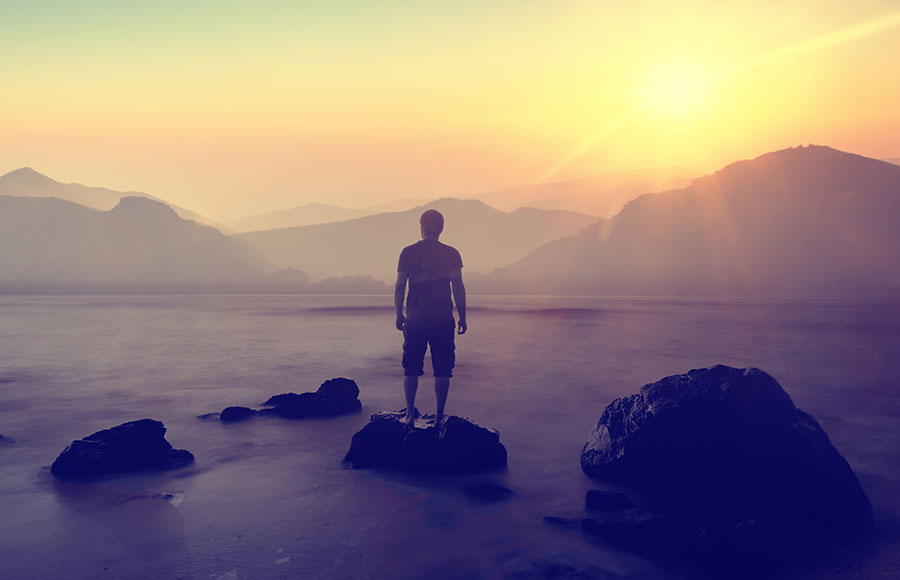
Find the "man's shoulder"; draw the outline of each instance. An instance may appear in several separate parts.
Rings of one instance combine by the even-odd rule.
[[[403,247],[400,253],[401,255],[406,254],[417,251],[421,246],[421,241]]]

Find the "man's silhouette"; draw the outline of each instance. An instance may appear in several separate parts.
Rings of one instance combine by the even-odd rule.
[[[459,252],[454,248],[439,241],[445,219],[440,212],[432,209],[424,212],[420,218],[422,240],[403,249],[399,257],[397,281],[395,287],[396,328],[404,333],[402,365],[404,369],[404,389],[407,406],[406,422],[411,425],[414,420],[415,399],[418,386],[418,377],[424,374],[424,357],[430,344],[436,402],[435,428],[440,429],[444,416],[444,410],[455,360],[454,331],[463,334],[467,331],[466,314],[466,297],[461,270],[463,265]],[[459,317],[458,328],[453,316],[453,301],[455,301]],[[409,285],[405,317],[403,307],[407,281]]]

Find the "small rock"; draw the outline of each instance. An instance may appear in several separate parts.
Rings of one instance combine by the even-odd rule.
[[[220,420],[220,413],[213,412],[211,413],[207,413],[199,415],[195,418],[205,421],[214,420]]]
[[[602,511],[617,511],[631,508],[635,505],[626,494],[619,492],[611,492],[595,490],[589,490],[586,494],[585,505],[587,509]]]
[[[391,412],[380,412],[371,416],[370,422],[352,437],[351,445],[342,463],[344,467],[353,469],[386,468],[422,473],[461,474],[505,468],[507,458],[506,448],[499,442],[499,434],[496,430],[484,428],[465,418],[450,415],[445,419],[442,437],[434,428],[434,415],[426,415],[411,428],[404,423],[405,411]]]
[[[642,513],[636,516],[622,520],[603,522],[589,518],[582,520],[582,529],[585,533],[602,538],[612,545],[624,550],[660,559],[689,561],[694,559],[697,539],[700,533],[700,529],[686,522],[670,518],[663,514]]]
[[[13,439],[0,435],[0,444],[11,444],[16,442]]]
[[[292,419],[301,419],[319,415],[320,405],[320,398],[317,393],[304,393],[300,394],[290,393],[286,393],[272,398],[276,400],[275,406],[271,408],[261,410],[260,413],[264,415],[269,415]]]
[[[229,409],[242,409],[238,412],[234,412],[234,417],[231,421],[244,420],[255,414],[292,419],[303,419],[319,417],[330,417],[346,414],[361,412],[362,406],[358,398],[360,390],[354,380],[343,378],[335,378],[325,381],[316,392],[296,393],[284,393],[272,396],[263,403],[264,409],[257,411],[243,407],[229,407]],[[225,417],[226,413],[223,411],[221,421],[228,421]]]
[[[248,419],[258,413],[254,410],[246,407],[238,406],[230,406],[223,410],[220,415],[220,420],[224,423],[230,423],[243,421]]]
[[[149,419],[127,422],[112,428],[96,432],[82,439],[74,441],[60,454],[51,466],[51,472],[57,479],[66,480],[92,478],[130,472],[153,470],[166,470],[182,468],[194,462],[193,454],[185,450],[174,449],[164,437],[166,429],[162,422]]]

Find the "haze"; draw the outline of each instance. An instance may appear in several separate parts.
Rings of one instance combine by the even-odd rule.
[[[849,3],[736,1],[725,3],[697,0],[677,3],[515,2],[423,4],[379,1],[360,4],[320,2],[288,3],[158,2],[151,4],[52,1],[0,5],[0,48],[5,56],[0,97],[0,174],[27,165],[60,181],[151,192],[215,219],[231,219],[318,201],[358,208],[403,197],[463,196],[631,169],[687,168],[696,176],[741,159],[803,143],[821,143],[876,158],[900,156],[900,78],[896,74],[896,55],[900,53],[900,13],[894,1],[871,0]]]

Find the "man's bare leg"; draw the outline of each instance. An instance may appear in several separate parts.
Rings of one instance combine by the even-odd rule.
[[[444,418],[444,410],[449,391],[450,377],[434,377],[434,387],[436,399],[436,407],[435,426],[439,427]]]
[[[415,413],[415,401],[418,384],[418,376],[404,376],[404,390],[407,407],[407,414],[405,421],[408,425],[412,425],[414,423]]]

